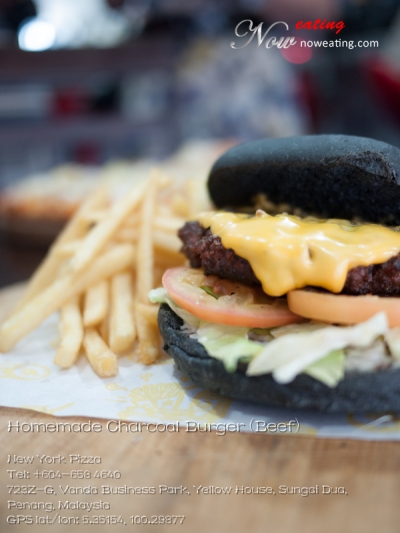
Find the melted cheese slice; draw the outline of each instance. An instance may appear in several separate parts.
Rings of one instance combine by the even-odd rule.
[[[220,237],[225,248],[232,248],[236,254],[249,261],[256,276],[261,282],[264,292],[272,296],[281,296],[291,290],[304,287],[309,285],[324,288],[332,292],[339,292],[343,289],[348,271],[355,267],[383,263],[400,252],[400,233],[376,224],[353,225],[346,221],[332,219],[324,221],[311,218],[302,219],[284,213],[273,217],[261,211],[254,217],[223,212],[200,213],[198,220],[203,227],[210,228],[213,234]]]

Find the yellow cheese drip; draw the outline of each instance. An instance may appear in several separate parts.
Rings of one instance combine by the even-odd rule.
[[[256,217],[221,212],[201,213],[197,219],[204,228],[210,227],[213,234],[220,237],[225,248],[232,248],[237,255],[249,261],[256,276],[262,284],[264,292],[272,296],[281,296],[291,290],[309,285],[324,288],[332,292],[339,292],[343,289],[348,271],[355,267],[383,263],[400,252],[400,233],[376,224],[353,225],[346,221],[332,219],[324,221],[309,218],[303,219],[285,214],[271,216],[263,212],[258,212]]]

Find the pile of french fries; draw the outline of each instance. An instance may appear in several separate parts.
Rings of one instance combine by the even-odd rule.
[[[198,211],[209,208],[204,202],[204,180],[187,180],[178,184],[155,168],[148,177],[136,184],[121,199],[113,200],[109,187],[102,185],[84,202],[51,247],[45,259],[31,278],[22,300],[12,314],[0,327],[0,352],[8,352],[25,336],[36,328],[50,315],[59,310],[60,340],[54,363],[63,368],[71,367],[83,351],[95,372],[102,377],[113,377],[118,371],[118,354],[132,353],[138,361],[147,364],[155,363],[162,353],[157,324],[158,306],[148,302],[148,291],[160,285],[163,272],[168,268],[184,264],[184,257],[179,252],[181,244],[175,232]]]

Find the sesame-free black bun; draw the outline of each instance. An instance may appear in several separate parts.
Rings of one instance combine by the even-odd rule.
[[[226,371],[222,362],[208,356],[204,347],[195,340],[190,338],[188,332],[181,329],[183,321],[164,303],[160,308],[158,319],[159,328],[165,344],[164,349],[174,360],[179,369],[184,372],[197,384],[207,389],[235,399],[251,401],[274,407],[298,408],[331,413],[375,413],[391,411],[400,411],[400,369],[359,373],[353,372],[345,375],[344,379],[334,388],[330,388],[304,373],[296,377],[294,381],[288,384],[278,384],[270,374],[259,376],[246,377],[243,368],[231,374]]]
[[[251,204],[257,195],[264,193],[271,202],[289,204],[307,213],[325,217],[351,219],[357,218],[371,222],[400,225],[400,150],[386,143],[362,137],[339,135],[317,135],[272,139],[265,139],[243,144],[229,150],[217,160],[210,173],[208,184],[210,195],[217,208],[233,208]]]

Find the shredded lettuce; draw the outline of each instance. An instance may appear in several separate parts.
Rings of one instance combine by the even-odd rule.
[[[200,319],[199,319],[187,311],[178,306],[169,296],[165,288],[161,287],[156,289],[151,290],[148,295],[150,302],[155,303],[167,303],[171,308],[181,319],[192,327],[196,329],[199,327],[200,323]]]
[[[206,322],[202,322],[197,332],[196,337],[199,343],[202,344],[209,354],[211,356],[222,361],[225,367],[228,372],[235,372],[239,362],[248,363],[263,350],[263,345],[257,342],[249,340],[247,337],[249,331],[248,328],[242,328],[234,326],[218,325]],[[324,383],[330,387],[335,387],[340,380],[343,379],[345,358],[344,350],[335,350],[324,357],[303,369],[304,372]]]
[[[330,353],[321,359],[313,363],[304,369],[304,373],[305,373],[320,381],[333,389],[344,377],[345,363],[345,354],[344,350],[335,350]]]
[[[188,324],[193,328],[197,329],[199,327],[201,320],[180,307],[167,296],[166,298],[166,302],[171,308],[184,322]]]
[[[342,327],[330,326],[314,331],[304,333],[290,334],[277,338],[265,346],[261,352],[251,361],[247,370],[247,375],[259,375],[272,372],[274,378],[277,382],[284,383],[290,382],[301,372],[333,351],[342,349],[349,346],[358,347],[367,347],[378,337],[385,334],[388,330],[387,316],[382,312],[363,323],[352,326]]]
[[[278,327],[271,329],[271,335],[275,338],[281,337],[281,336],[294,333],[294,334],[301,333],[305,333],[315,331],[319,329],[326,328],[328,324],[324,323],[312,322],[308,322],[306,323],[294,324],[290,324]]]
[[[165,288],[161,287],[156,289],[151,290],[148,294],[148,297],[151,303],[167,303],[168,294]]]
[[[197,341],[204,346],[210,356],[222,361],[225,367],[228,372],[235,372],[239,362],[248,362],[263,349],[263,345],[254,341],[249,340],[247,336],[249,329],[235,326],[231,326],[202,322],[197,332]]]
[[[387,349],[381,336],[367,347],[363,348],[354,348],[352,347],[346,348],[346,371],[369,372],[376,370],[378,368],[384,368],[390,366],[391,362],[391,358],[387,353]]]

